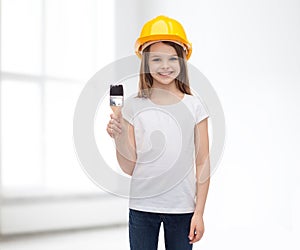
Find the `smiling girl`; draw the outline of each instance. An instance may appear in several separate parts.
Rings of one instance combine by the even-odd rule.
[[[115,140],[117,159],[122,170],[132,177],[131,196],[129,200],[129,237],[131,250],[157,250],[160,227],[162,222],[164,227],[165,246],[167,250],[185,250],[192,249],[194,243],[200,240],[204,232],[203,214],[209,186],[210,177],[208,126],[208,114],[198,97],[192,95],[189,83],[186,60],[190,57],[192,49],[187,39],[183,28],[179,22],[165,16],[159,16],[144,25],[141,34],[136,43],[136,53],[141,60],[138,96],[127,99],[121,113],[117,115],[111,113],[111,119],[107,126],[107,132]],[[153,132],[161,132],[157,138]]]

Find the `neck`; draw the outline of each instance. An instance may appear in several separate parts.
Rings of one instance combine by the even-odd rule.
[[[156,102],[163,102],[163,104],[170,104],[175,103],[182,99],[184,95],[180,90],[175,87],[176,88],[166,87],[158,87],[154,85],[153,85],[151,89],[151,100],[156,100]]]
[[[152,93],[154,94],[158,94],[163,93],[161,94],[168,92],[177,95],[181,93],[181,92],[176,86],[175,81],[169,84],[161,84],[154,81],[153,84],[152,89]]]

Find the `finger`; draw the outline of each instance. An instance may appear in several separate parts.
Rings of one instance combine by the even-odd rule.
[[[113,137],[113,133],[111,132],[111,128],[108,127],[106,130],[110,137]]]
[[[113,117],[110,121],[111,122],[121,123],[120,119],[118,118]]]
[[[111,118],[117,120],[119,123],[120,121],[121,116],[119,115],[117,115],[113,113],[112,115],[111,113]]]
[[[193,237],[193,238],[190,242],[190,244],[192,244],[196,242],[197,242],[196,235],[195,233]]]
[[[121,128],[117,127],[119,126],[114,125],[113,124],[111,128],[113,129],[113,132],[116,132],[120,134],[121,132]]]
[[[113,126],[113,125],[121,129],[122,127],[121,123],[113,119],[110,120],[110,125]]]
[[[191,242],[194,238],[195,234],[194,235],[195,230],[195,226],[192,224],[191,223],[190,229],[189,236],[188,236]]]
[[[194,239],[190,241],[191,244],[195,243],[200,240],[200,237],[196,234],[194,237]]]
[[[202,233],[199,229],[199,231],[196,231],[195,234],[194,239],[190,242],[193,243],[198,242],[202,237],[203,235],[203,231]]]
[[[108,127],[110,131],[110,133],[119,133],[119,135],[122,131],[122,128],[120,127],[115,124],[109,124]]]

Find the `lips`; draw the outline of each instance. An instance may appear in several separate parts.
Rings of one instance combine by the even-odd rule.
[[[167,71],[165,72],[159,72],[157,73],[161,76],[169,76],[173,74],[173,71]]]

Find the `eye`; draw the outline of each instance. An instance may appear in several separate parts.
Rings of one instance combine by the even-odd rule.
[[[177,61],[178,59],[178,57],[172,57],[171,56],[170,61]]]
[[[152,60],[153,62],[157,62],[160,61],[160,58],[153,58]]]

